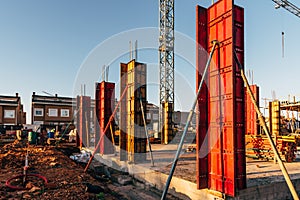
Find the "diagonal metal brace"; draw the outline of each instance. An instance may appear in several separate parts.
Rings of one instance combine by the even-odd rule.
[[[235,49],[234,51],[234,59],[238,66],[241,71],[241,75],[244,82],[246,86],[248,92],[257,114],[260,121],[260,123],[263,127],[264,131],[267,136],[270,143],[273,151],[280,167],[286,182],[294,199],[295,200],[299,200],[299,198],[288,173],[286,168],[279,155],[278,151],[276,147],[269,131],[266,124],[265,120],[264,120],[261,112],[260,111],[250,87],[249,83],[246,77],[244,72],[243,67],[239,61]]]
[[[212,58],[213,55],[216,49],[216,47],[220,45],[219,41],[215,40],[212,41],[213,45],[212,50],[209,57],[204,70],[201,81],[199,85],[197,94],[194,101],[193,105],[189,113],[186,125],[185,126],[177,151],[173,162],[170,171],[166,184],[161,197],[161,200],[165,200],[174,172],[179,158],[180,152],[181,152],[185,137],[188,130],[188,128],[192,119],[197,102],[198,98],[200,94],[200,90],[204,82],[205,77],[207,73],[207,71],[210,65]]]

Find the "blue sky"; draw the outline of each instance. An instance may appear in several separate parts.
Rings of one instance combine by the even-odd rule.
[[[148,47],[146,40],[152,41],[152,46],[156,48],[158,33],[144,36],[137,35],[146,27],[158,27],[158,0],[143,1],[139,0],[109,0],[91,0],[87,1],[73,0],[29,0],[25,1],[9,0],[0,0],[0,52],[1,86],[0,95],[13,95],[17,92],[21,95],[29,121],[31,97],[33,91],[41,95],[43,91],[64,96],[74,96],[78,90],[78,85],[87,82],[93,83],[100,80],[101,68],[104,64],[110,65],[109,81],[118,82],[119,72],[119,62],[128,62],[128,54],[117,55],[111,60],[105,58],[106,53],[112,55],[120,49],[129,49],[129,40],[139,39],[139,45]],[[272,98],[271,91],[276,91],[276,96],[283,100],[290,94],[300,98],[300,91],[298,87],[300,71],[299,67],[300,19],[283,9],[274,10],[274,3],[270,0],[236,0],[235,2],[245,8],[245,22],[246,68],[254,70],[254,80],[261,88],[261,97]],[[190,42],[195,38],[195,8],[197,4],[207,6],[211,4],[211,0],[175,0],[175,29],[184,39],[176,39],[176,49],[191,49],[190,55],[186,54],[177,56],[175,67],[177,76],[175,80],[177,109],[189,110],[195,85],[195,72],[193,68],[194,45],[182,48],[181,42],[186,40]],[[148,81],[157,82],[158,78],[158,72],[157,68],[158,56],[157,48],[139,51],[139,60],[148,64]],[[96,58],[92,61],[95,73],[86,75],[84,80],[78,80],[85,67],[96,51]],[[158,86],[154,84],[149,86],[148,95],[148,101],[158,103]],[[281,31],[285,31],[285,58],[281,56]],[[87,84],[87,94],[94,96],[94,84]],[[123,35],[123,42],[112,42],[116,38],[121,40]],[[300,3],[294,0],[293,3],[300,7]],[[185,92],[185,88],[189,88],[189,96]],[[137,27],[140,31],[131,31]],[[113,44],[113,46],[105,46],[105,44]]]

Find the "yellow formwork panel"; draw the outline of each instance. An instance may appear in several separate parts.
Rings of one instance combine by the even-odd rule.
[[[172,124],[173,124],[172,120],[173,108],[173,104],[168,102],[167,102],[163,104],[164,112],[164,119],[163,134],[162,143],[167,144],[172,140],[174,136]]]
[[[272,115],[272,134],[279,135],[280,133],[280,102],[278,101],[273,101],[272,104],[272,109],[271,107]]]
[[[126,124],[127,140],[126,142],[127,146],[127,150],[128,160],[134,162],[144,161],[146,158],[146,142],[145,133],[142,121],[142,113],[140,107],[140,101],[141,99],[145,110],[146,108],[146,65],[142,63],[135,62],[135,60],[131,60],[127,65],[127,80],[126,84],[128,85],[128,89],[126,97]]]

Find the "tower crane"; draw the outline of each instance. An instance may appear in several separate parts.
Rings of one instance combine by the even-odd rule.
[[[160,100],[159,123],[159,130],[161,130],[161,139],[162,143],[167,144],[172,140],[173,133],[172,128],[173,124],[172,119],[174,108],[174,0],[159,0],[159,55],[160,82]]]
[[[300,17],[300,9],[295,5],[287,0],[272,0],[275,4],[276,2],[276,6],[275,8],[277,9],[281,7],[285,9],[298,17]]]

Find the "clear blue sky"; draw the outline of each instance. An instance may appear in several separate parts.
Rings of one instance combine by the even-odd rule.
[[[110,65],[110,81],[118,82],[119,72],[119,62],[128,62],[128,55],[115,55],[114,60],[105,60],[105,55],[117,53],[121,49],[129,49],[129,39],[141,38],[138,43],[143,47],[143,39],[156,42],[158,34],[153,34],[142,37],[138,35],[124,36],[123,42],[109,43],[115,38],[119,39],[123,32],[137,28],[152,27],[158,27],[158,0],[149,0],[145,1],[137,0],[92,0],[88,1],[70,0],[28,0],[24,1],[10,0],[0,0],[0,41],[1,95],[13,95],[17,92],[21,95],[27,114],[27,119],[30,120],[30,109],[31,97],[33,90],[39,94],[43,91],[64,96],[73,96],[75,87],[85,82],[77,79],[97,48],[105,47],[105,51],[99,52],[93,62],[95,73],[84,77],[93,84],[87,83],[87,94],[94,96],[94,87],[93,83],[100,79],[101,68],[105,63]],[[236,0],[235,2],[245,8],[245,19],[246,69],[254,69],[254,80],[261,88],[261,97],[272,98],[271,91],[275,89],[277,98],[286,99],[289,94],[294,95],[300,100],[300,91],[298,87],[300,70],[299,65],[300,19],[283,9],[275,10],[272,0]],[[176,88],[177,109],[189,110],[193,95],[187,96],[184,90],[187,84],[192,93],[195,89],[195,72],[192,66],[194,61],[194,46],[191,46],[191,57],[187,59],[179,56],[175,65],[177,74],[175,82]],[[191,40],[195,38],[195,8],[197,4],[204,6],[210,5],[212,0],[175,0],[175,30],[184,35]],[[158,53],[156,48],[139,52],[139,60],[148,63],[148,80],[155,82],[158,78],[157,64],[158,60]],[[148,98],[150,102],[158,103],[158,87],[149,85]],[[285,58],[281,56],[281,31],[285,31]],[[181,45],[180,40],[176,40],[176,48]],[[299,2],[294,0],[293,3],[300,6]],[[105,42],[114,46],[104,46]],[[156,47],[157,43],[153,42],[152,46]]]

